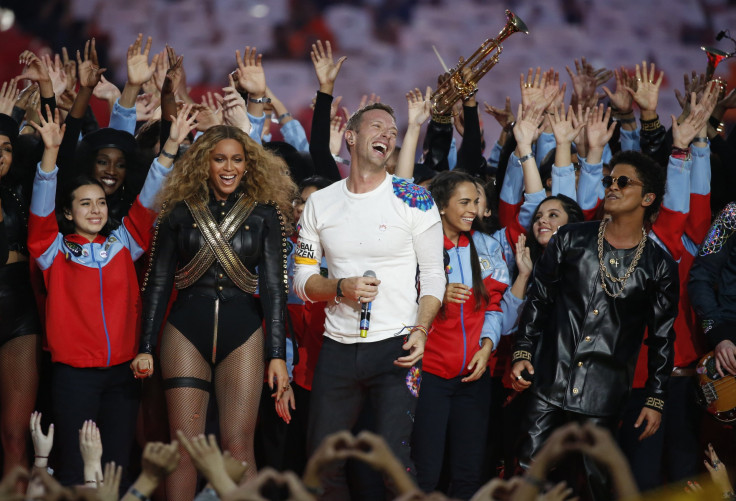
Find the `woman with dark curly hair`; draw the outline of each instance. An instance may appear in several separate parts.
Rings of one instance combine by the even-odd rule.
[[[263,379],[264,359],[268,360],[268,382],[271,388],[276,384],[275,399],[290,398],[290,384],[285,362],[285,323],[287,287],[286,250],[291,211],[282,211],[280,207],[288,207],[297,192],[283,161],[265,150],[239,129],[229,126],[216,126],[207,130],[177,162],[177,169],[168,180],[160,196],[163,206],[156,231],[151,267],[144,279],[143,328],[139,358],[150,360],[156,339],[165,319],[167,304],[174,288],[180,291],[163,328],[160,357],[172,436],[180,429],[188,438],[203,433],[210,392],[214,390],[218,403],[222,446],[236,458],[248,462],[250,475],[255,475],[253,437]],[[188,456],[184,455],[179,467],[168,479],[167,492],[170,499],[193,499],[197,475]],[[260,295],[261,309],[253,295],[257,287]],[[266,336],[261,331],[262,315],[265,319]]]

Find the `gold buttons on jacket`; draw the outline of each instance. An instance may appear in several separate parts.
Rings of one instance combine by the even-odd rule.
[[[593,312],[593,314],[597,316],[599,314],[599,310],[598,309],[594,309]]]
[[[221,291],[223,290],[223,286],[218,286],[218,290]]]
[[[577,388],[573,388],[572,393],[576,395],[579,393],[579,389]]]
[[[583,362],[581,361],[580,360],[577,364],[578,367],[582,367],[583,366]]]
[[[224,274],[223,273],[219,273],[221,274],[218,274],[218,277],[219,279],[223,279],[224,278]]]
[[[590,342],[591,341],[591,337],[589,336],[587,336],[583,339],[587,342]]]

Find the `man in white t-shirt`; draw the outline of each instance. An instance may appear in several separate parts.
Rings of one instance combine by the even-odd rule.
[[[397,132],[392,108],[378,102],[363,108],[350,117],[345,136],[351,159],[350,177],[313,194],[308,200],[300,221],[294,288],[303,301],[328,301],[324,342],[314,377],[308,432],[308,453],[312,453],[326,436],[338,430],[351,430],[364,404],[364,399],[369,397],[376,428],[406,467],[413,471],[409,448],[422,357],[428,328],[440,307],[445,288],[442,247],[443,237],[439,213],[429,193],[422,188],[386,173],[385,164],[394,149]],[[340,465],[323,477],[324,499],[349,499]],[[366,338],[359,335],[361,306],[365,303],[372,303],[370,327]],[[330,278],[319,276],[319,262],[324,252]],[[368,269],[374,271],[377,278],[363,276]]]

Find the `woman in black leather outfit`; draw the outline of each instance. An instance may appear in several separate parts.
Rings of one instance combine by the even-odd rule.
[[[27,242],[27,232],[29,193],[25,193],[21,182],[8,182],[11,176],[7,176],[13,161],[13,148],[18,135],[18,124],[8,115],[0,114],[0,196],[2,211],[0,222],[0,232],[5,234],[4,246],[0,241],[0,422],[5,472],[20,464],[27,467],[26,443],[29,417],[34,407],[38,384],[38,346],[40,327],[34,296],[31,288]]]
[[[210,392],[214,390],[218,403],[222,449],[228,449],[236,459],[248,461],[250,475],[256,475],[253,438],[263,378],[264,358],[268,361],[268,381],[277,399],[290,390],[285,360],[286,265],[287,213],[280,210],[293,198],[296,191],[283,163],[234,126],[216,126],[207,130],[176,163],[175,169],[161,193],[164,204],[155,235],[151,268],[144,278],[144,312],[140,353],[152,354],[173,288],[178,289],[178,295],[162,331],[160,357],[172,437],[178,429],[190,438],[203,433]],[[193,499],[197,473],[184,453],[179,468],[167,478],[167,494],[170,499]],[[260,308],[254,294],[257,286],[260,294]],[[262,315],[265,319],[265,338],[261,329]]]

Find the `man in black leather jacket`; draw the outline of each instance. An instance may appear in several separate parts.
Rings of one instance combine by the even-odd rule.
[[[513,353],[512,375],[515,389],[521,391],[531,387],[532,393],[522,430],[529,432],[522,444],[519,463],[526,468],[552,431],[566,422],[590,420],[614,429],[631,387],[635,366],[645,330],[648,329],[649,363],[648,397],[635,426],[646,425],[640,439],[651,436],[659,426],[666,396],[667,381],[673,365],[674,320],[677,313],[679,284],[676,264],[663,248],[646,236],[645,223],[657,210],[664,194],[664,171],[650,159],[638,152],[621,152],[611,160],[612,176],[602,179],[606,188],[605,208],[610,220],[572,224],[562,227],[551,241],[537,265]],[[595,499],[609,499],[605,477],[592,460],[584,458],[589,490]]]

